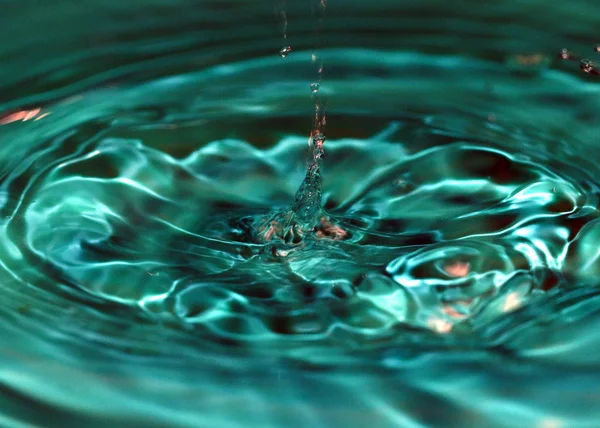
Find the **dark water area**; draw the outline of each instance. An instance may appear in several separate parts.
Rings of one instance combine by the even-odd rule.
[[[598,427],[600,418],[600,64],[598,21],[600,5],[592,0],[475,2],[306,0],[214,1],[38,2],[3,1],[0,28],[0,426],[13,427],[526,427],[547,428]]]

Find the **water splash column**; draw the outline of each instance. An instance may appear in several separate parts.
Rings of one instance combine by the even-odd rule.
[[[314,107],[314,114],[313,123],[309,139],[309,147],[312,147],[312,152],[308,159],[305,179],[296,194],[296,198],[292,209],[302,223],[309,226],[313,224],[320,211],[322,198],[322,189],[321,170],[324,153],[323,145],[326,139],[324,132],[327,121],[326,110],[326,96],[321,89],[323,74],[323,60],[321,56],[323,19],[326,7],[326,0],[312,0],[311,5],[311,11],[316,23],[315,36],[315,46],[311,54],[311,62],[316,69],[316,78],[310,85],[310,89]]]

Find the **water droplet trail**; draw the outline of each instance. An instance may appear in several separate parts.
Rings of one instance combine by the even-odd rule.
[[[282,24],[282,28],[283,46],[280,50],[280,54],[282,58],[285,58],[290,51],[291,51],[291,47],[287,43],[287,34],[288,24],[286,8],[287,4],[287,0],[282,0],[281,7],[280,16]]]

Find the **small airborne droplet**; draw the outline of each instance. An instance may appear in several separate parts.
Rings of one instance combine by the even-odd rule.
[[[580,67],[583,72],[590,74],[596,74],[600,73],[596,70],[596,65],[594,61],[590,59],[582,59],[580,63]]]
[[[600,52],[600,45],[597,45],[595,48],[595,52]]]
[[[320,87],[320,83],[316,82],[310,84],[310,88],[312,93],[316,93],[318,92]]]
[[[582,60],[580,64],[580,66],[581,70],[587,73],[591,72],[593,68],[592,63],[586,60]]]
[[[291,46],[285,46],[281,48],[280,52],[279,52],[281,57],[283,58],[287,57],[287,56],[292,49]]]
[[[560,50],[559,57],[560,58],[564,60],[572,60],[576,59],[571,53],[568,49],[564,48]]]

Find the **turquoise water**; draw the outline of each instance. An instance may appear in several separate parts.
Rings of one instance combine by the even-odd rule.
[[[124,3],[84,0],[63,3],[5,2],[0,19],[0,293],[0,427],[120,426],[127,427],[597,427],[600,416],[600,269],[599,156],[600,77],[596,74],[598,7],[593,1],[575,0],[565,3],[506,1],[492,6],[473,1],[329,1],[321,24],[307,1],[132,1]],[[323,131],[322,153],[314,131]]]

